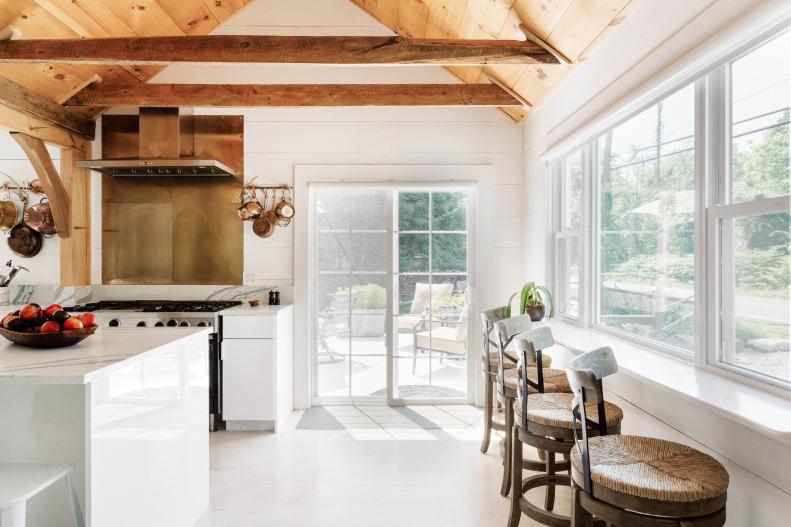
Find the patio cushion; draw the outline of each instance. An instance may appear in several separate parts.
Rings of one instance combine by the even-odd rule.
[[[428,309],[430,303],[438,306],[440,300],[447,296],[451,295],[453,288],[453,284],[436,284],[416,283],[414,297],[410,309],[410,314],[415,315],[421,315]]]
[[[456,327],[437,327],[429,331],[418,332],[415,336],[415,347],[423,349],[430,349],[451,354],[462,355],[466,355],[466,335],[459,340]]]
[[[543,375],[545,393],[556,393],[561,392],[570,393],[571,389],[565,374],[562,370],[549,368],[543,368]],[[505,374],[505,387],[511,390],[515,393],[517,389],[518,375],[517,371],[514,369]],[[527,367],[528,377],[532,382],[537,382],[537,368],[533,367]],[[528,388],[530,393],[535,393],[536,391],[532,386]]]
[[[573,416],[571,410],[574,395],[569,393],[533,393],[528,395],[527,408],[527,416],[529,421],[543,425],[571,429],[573,425]],[[609,402],[605,402],[605,413],[607,428],[613,428],[620,424],[623,418],[623,412],[618,406]],[[598,411],[596,405],[586,405],[587,417],[597,423]],[[514,404],[515,413],[521,417],[521,404],[517,399]],[[576,427],[582,428],[579,422]]]

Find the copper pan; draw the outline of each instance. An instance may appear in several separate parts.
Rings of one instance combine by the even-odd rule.
[[[57,232],[50,205],[48,201],[42,200],[41,202],[25,209],[23,217],[24,223],[28,226],[44,235],[52,235]]]
[[[258,236],[264,238],[270,237],[274,232],[277,221],[277,216],[275,212],[270,210],[254,219],[252,227],[254,233]]]
[[[289,191],[289,199],[286,198],[286,190],[283,188],[280,202],[276,206],[275,204],[274,210],[279,220],[289,221],[293,219],[295,215],[295,209]]]
[[[11,250],[19,256],[27,258],[32,257],[38,254],[43,244],[43,238],[41,234],[24,224],[14,226],[11,230],[8,240],[8,244]]]
[[[0,201],[0,229],[4,230],[8,230],[17,225],[19,217],[19,207],[14,201]]]

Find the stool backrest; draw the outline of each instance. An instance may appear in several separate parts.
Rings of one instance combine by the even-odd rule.
[[[545,392],[543,369],[542,351],[554,345],[554,339],[550,328],[546,326],[533,328],[514,337],[517,354],[518,387],[517,392],[519,403],[521,407],[522,427],[527,429],[527,405],[530,386],[540,393]],[[530,379],[528,373],[528,367],[536,367],[537,374],[535,382]]]
[[[505,318],[507,308],[504,306],[481,312],[481,316],[483,340],[483,349],[482,366],[484,373],[488,374],[490,370],[492,346],[497,350],[497,344],[492,338],[491,334],[495,327],[495,323]]]
[[[605,346],[583,354],[566,364],[566,373],[573,392],[575,396],[572,403],[573,425],[574,438],[576,445],[580,452],[583,464],[584,489],[587,494],[591,495],[592,491],[588,437],[588,427],[598,428],[600,435],[606,435],[607,431],[602,378],[617,372],[618,368],[615,356],[611,348]],[[587,418],[586,405],[597,404],[598,424]],[[583,437],[578,439],[578,429]]]
[[[495,328],[497,335],[498,351],[499,355],[498,372],[498,381],[497,389],[499,394],[505,398],[505,371],[506,361],[516,363],[517,361],[505,353],[507,346],[510,345],[514,338],[521,333],[528,331],[532,328],[532,322],[529,315],[520,315],[515,317],[505,318],[495,323]]]

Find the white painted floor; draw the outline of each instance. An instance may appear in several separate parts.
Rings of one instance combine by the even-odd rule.
[[[496,439],[487,455],[480,454],[482,411],[468,406],[414,406],[408,408],[439,427],[426,430],[390,408],[381,406],[336,406],[327,408],[347,430],[294,430],[301,413],[292,416],[289,429],[277,434],[261,433],[217,432],[211,435],[211,510],[200,526],[354,527],[373,526],[390,527],[471,527],[504,526],[508,516],[509,501],[499,495],[501,472]],[[533,525],[525,518],[521,525]]]
[[[198,527],[505,527],[510,503],[499,495],[501,472],[497,437],[486,455],[480,453],[482,410],[468,406],[407,406],[408,417],[387,406],[334,406],[325,408],[346,428],[333,430],[311,430],[295,429],[302,412],[294,412],[285,431],[277,433],[218,432],[211,434],[211,506]],[[608,391],[607,398],[624,409],[623,433],[660,437],[684,443],[714,456],[724,464],[731,477],[728,505],[728,526],[780,527],[788,516],[787,494]],[[556,512],[568,515],[569,491],[558,488]],[[537,503],[543,502],[543,489],[533,489],[528,498]],[[532,527],[538,524],[522,516],[520,527]],[[525,448],[525,457],[536,457],[535,451]]]

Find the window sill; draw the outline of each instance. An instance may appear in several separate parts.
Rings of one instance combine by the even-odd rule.
[[[603,332],[577,326],[567,322],[552,320],[547,323],[552,329],[556,342],[568,348],[574,353],[579,353],[603,346],[611,346],[619,363],[620,372],[637,380],[643,385],[647,382],[659,388],[672,390],[674,395],[681,395],[728,419],[776,440],[787,446],[791,446],[791,405],[787,399],[697,367],[690,363],[643,347]],[[617,395],[621,386],[612,386]]]

